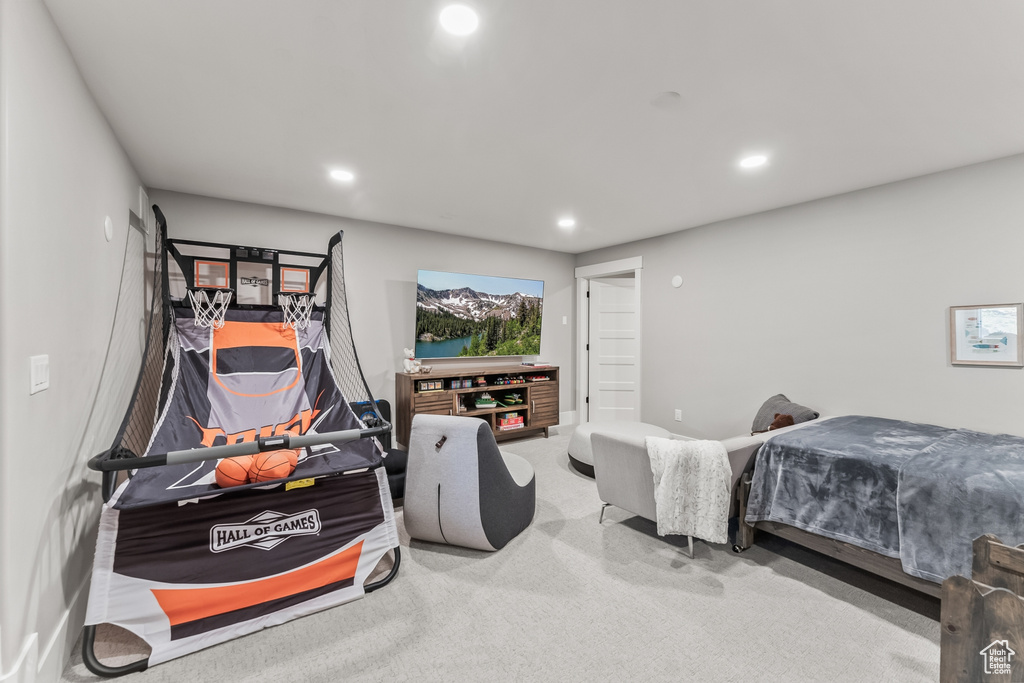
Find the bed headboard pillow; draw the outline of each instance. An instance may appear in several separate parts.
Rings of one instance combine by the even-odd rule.
[[[776,414],[787,414],[792,416],[795,424],[797,424],[819,418],[819,413],[804,406],[791,402],[784,394],[778,394],[767,399],[758,411],[753,421],[751,431],[754,433],[767,431],[772,423]]]

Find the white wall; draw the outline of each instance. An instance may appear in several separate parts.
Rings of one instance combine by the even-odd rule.
[[[414,346],[417,269],[445,270],[545,280],[541,359],[561,367],[560,408],[563,414],[573,410],[574,256],[562,253],[449,235],[422,230],[157,190],[149,195],[166,215],[170,237],[325,253],[330,236],[344,229],[345,271],[351,320],[359,361],[373,395],[394,402],[394,372],[401,370],[402,349]],[[430,360],[433,367],[472,367],[480,362],[468,360]]]
[[[830,414],[858,413],[1024,435],[1024,369],[953,367],[949,362],[947,317],[949,305],[1024,302],[1024,154],[579,255],[577,266],[643,255],[643,418],[675,432],[712,439],[747,432],[757,408],[768,396],[781,392],[793,400]],[[680,289],[671,288],[670,279],[678,273],[685,281]],[[683,423],[672,421],[674,408],[683,409]]]
[[[85,469],[85,460],[108,445],[117,425],[89,419],[111,328],[128,226],[128,209],[137,205],[137,176],[83,82],[45,7],[37,0],[0,0],[0,229],[0,556],[0,680],[56,680],[66,662],[70,646],[80,633],[99,510],[98,478]],[[50,390],[29,396],[29,355],[49,354],[51,367]],[[108,243],[102,235],[105,216],[114,220],[114,239]],[[98,411],[109,418],[124,408]]]

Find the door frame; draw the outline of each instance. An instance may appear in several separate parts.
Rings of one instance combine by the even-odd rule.
[[[589,422],[589,405],[586,400],[589,395],[589,301],[588,294],[591,279],[633,273],[634,277],[637,309],[637,332],[636,336],[637,356],[637,380],[636,387],[637,397],[641,397],[642,359],[642,315],[641,278],[643,266],[643,256],[637,256],[575,268],[577,303],[577,374],[576,401],[579,425]],[[641,401],[637,400],[637,421],[641,421]]]

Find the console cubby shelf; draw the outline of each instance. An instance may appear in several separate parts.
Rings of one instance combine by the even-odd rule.
[[[398,443],[407,445],[413,416],[418,414],[458,415],[486,420],[497,439],[533,436],[540,432],[547,436],[549,427],[558,424],[559,408],[559,368],[552,366],[535,368],[521,365],[495,365],[461,370],[457,368],[442,369],[435,366],[432,372],[424,374],[395,373],[396,393],[395,438]],[[472,395],[486,393],[499,400],[502,395],[515,393],[523,397],[523,402],[512,405],[483,408],[467,407],[465,402],[474,400]],[[499,429],[497,414],[516,412],[524,418],[524,427],[503,431]],[[546,376],[548,380],[503,384],[494,383],[499,377]],[[477,379],[483,377],[485,384],[481,386],[451,388],[452,380]],[[439,382],[444,389],[428,388],[420,383]]]
[[[449,389],[447,391],[460,394],[471,393],[478,393],[496,391],[515,390],[524,387],[534,383],[529,383],[527,384],[512,384],[488,385],[480,387]]]
[[[457,414],[462,416],[475,417],[492,413],[508,413],[515,412],[528,413],[529,409],[524,405],[517,405],[515,406],[503,407],[499,406],[491,408],[473,408],[459,411]]]

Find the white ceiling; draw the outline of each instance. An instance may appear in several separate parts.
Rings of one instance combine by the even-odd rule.
[[[45,0],[91,89],[147,186],[539,246],[576,253],[1024,151],[1024,2],[920,0],[750,0],[730,2],[675,0],[464,0],[481,14],[480,30],[465,40],[443,34],[436,19],[445,2],[420,0]],[[770,165],[753,173],[737,169],[738,158],[755,151],[770,155]],[[358,176],[348,187],[327,178],[333,167],[351,168]],[[572,232],[556,228],[557,218],[572,214],[579,223]],[[658,95],[668,90],[682,94],[675,104]]]

